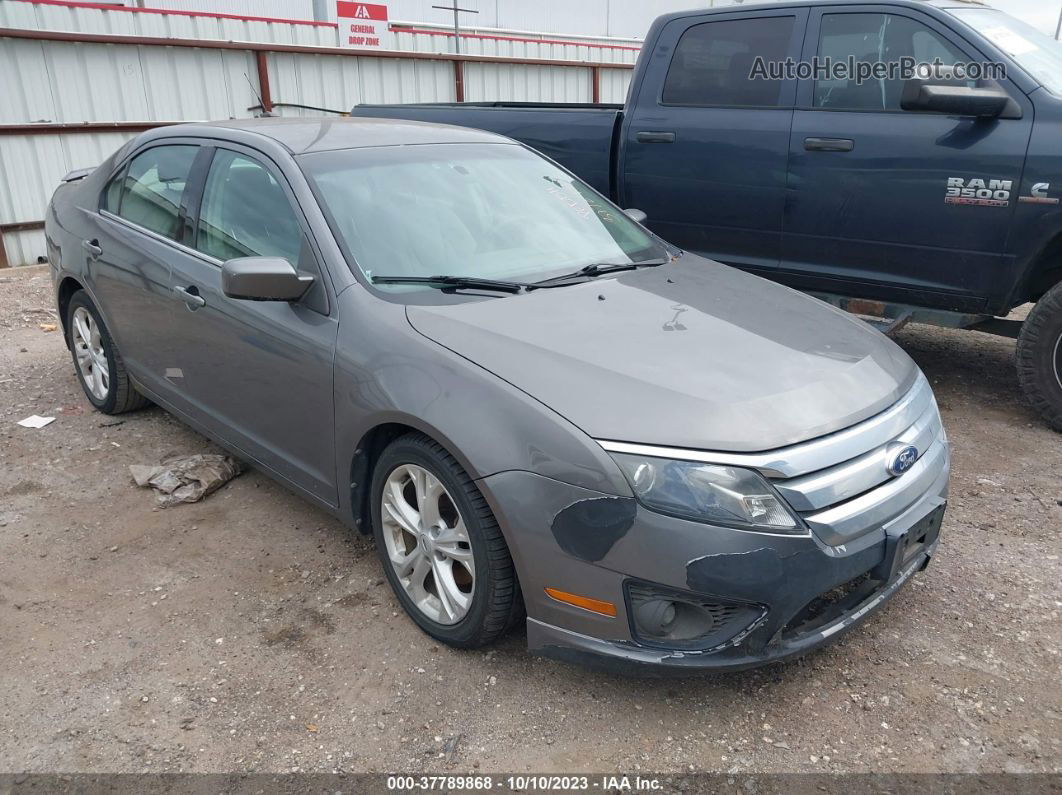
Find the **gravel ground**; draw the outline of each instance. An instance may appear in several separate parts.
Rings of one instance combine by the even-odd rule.
[[[1018,394],[1011,342],[975,333],[911,326],[897,337],[935,386],[954,452],[953,496],[938,557],[885,610],[836,644],[802,660],[742,674],[695,679],[637,681],[531,657],[519,632],[488,652],[458,652],[439,646],[404,617],[384,580],[372,545],[256,472],[247,473],[201,503],[159,511],[150,492],[134,488],[127,466],[155,462],[165,454],[213,451],[211,444],[156,408],[113,419],[93,412],[81,394],[59,332],[45,330],[53,300],[46,269],[0,271],[0,771],[211,771],[662,772],[1058,772],[1062,770],[1061,620],[1062,437],[1044,427]],[[44,430],[23,429],[15,422],[33,413],[58,417]]]

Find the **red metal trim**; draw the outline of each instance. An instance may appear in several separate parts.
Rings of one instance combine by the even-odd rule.
[[[182,47],[244,51],[282,52],[390,59],[441,61],[458,61],[466,63],[501,63],[536,66],[589,67],[613,68],[631,70],[635,64],[615,62],[600,62],[576,60],[523,58],[459,54],[360,49],[306,45],[274,44],[203,39],[194,39],[87,33],[29,29],[0,28],[0,38],[5,38],[82,43],[119,44],[138,46]]]
[[[629,45],[613,45],[598,43],[591,43],[554,39],[542,39],[526,37],[506,36],[491,34],[478,34],[461,32],[462,38],[520,42],[525,43],[552,44],[593,48],[627,50],[638,52],[643,48]],[[440,35],[450,37],[456,35],[451,31],[405,27],[400,23],[392,23],[389,27],[391,32],[411,33],[417,35]]]
[[[459,103],[464,102],[464,86],[463,63],[462,61],[454,61],[454,68],[455,92],[455,100]]]
[[[140,132],[159,127],[185,123],[180,121],[157,121],[153,122],[136,121],[132,122],[96,122],[74,123],[40,123],[5,125],[0,125],[0,136],[102,132]]]
[[[600,103],[600,68],[596,66],[590,67],[591,75],[592,103],[595,104]]]
[[[273,104],[271,96],[268,66],[267,52],[263,50],[259,50],[255,52],[259,87],[259,93],[262,110],[267,113],[273,111]]]
[[[120,6],[102,3],[61,0],[19,0],[18,1],[41,5],[64,6],[112,11],[142,13],[181,16],[197,16],[211,18],[286,24],[294,24],[337,28],[337,23],[309,20],[265,17],[259,16],[245,16],[233,14],[210,12]]]
[[[29,221],[0,224],[0,233],[27,231],[39,229],[43,229],[46,223],[42,220],[40,221]]]

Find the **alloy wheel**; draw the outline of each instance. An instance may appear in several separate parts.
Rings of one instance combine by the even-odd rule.
[[[85,307],[78,307],[72,317],[73,345],[80,376],[87,389],[96,400],[101,401],[106,399],[110,386],[109,366],[102,342],[99,327],[91,313]]]
[[[395,468],[388,476],[383,488],[381,511],[383,535],[388,558],[403,589],[420,611],[431,620],[444,625],[457,624],[468,612],[472,603],[475,581],[475,566],[468,532],[456,503],[440,480],[425,468],[412,464],[405,464]]]

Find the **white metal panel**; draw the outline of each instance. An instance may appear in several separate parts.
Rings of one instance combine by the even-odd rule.
[[[600,69],[599,102],[621,104],[625,103],[633,71],[625,69]]]
[[[592,97],[589,69],[575,67],[535,66],[504,64],[480,64],[468,63],[464,70],[465,100],[470,102],[487,101],[590,102]]]
[[[282,53],[268,55],[273,102],[278,103],[293,103],[346,112],[358,103],[382,103],[455,101],[452,65],[446,62],[421,61]],[[293,108],[277,108],[281,115],[321,115]]]
[[[270,22],[248,19],[232,19],[206,15],[168,14],[136,10],[106,9],[31,3],[24,0],[1,0],[0,5],[0,27],[72,31],[99,34],[136,35],[176,38],[211,39],[325,46],[336,46],[336,27],[301,23]],[[219,13],[218,8],[202,9]]]
[[[8,261],[11,266],[27,265],[36,264],[40,258],[46,257],[46,245],[44,231],[39,229],[16,232],[9,232],[4,234],[4,245]]]
[[[0,185],[0,223],[42,221],[47,202],[65,174],[74,169],[96,166],[135,133],[108,133],[0,136],[0,171],[3,175]],[[4,239],[8,260],[12,265],[31,264],[46,253],[43,231],[29,230],[24,232],[4,234]]]

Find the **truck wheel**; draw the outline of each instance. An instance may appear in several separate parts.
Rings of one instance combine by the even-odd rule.
[[[105,414],[117,414],[142,408],[150,402],[135,390],[116,346],[91,299],[85,291],[79,289],[71,298],[68,306],[66,327],[69,347],[73,357],[76,372],[86,396],[95,408]]]
[[[1017,368],[1019,381],[1030,402],[1055,430],[1062,431],[1062,283],[1056,285],[1038,301],[1024,323],[1017,344]]]
[[[511,556],[497,522],[479,489],[451,454],[430,438],[417,432],[395,440],[382,453],[374,469],[372,487],[372,520],[378,552],[388,579],[403,608],[424,632],[456,648],[475,648],[489,644],[504,634],[522,615],[522,599]]]

